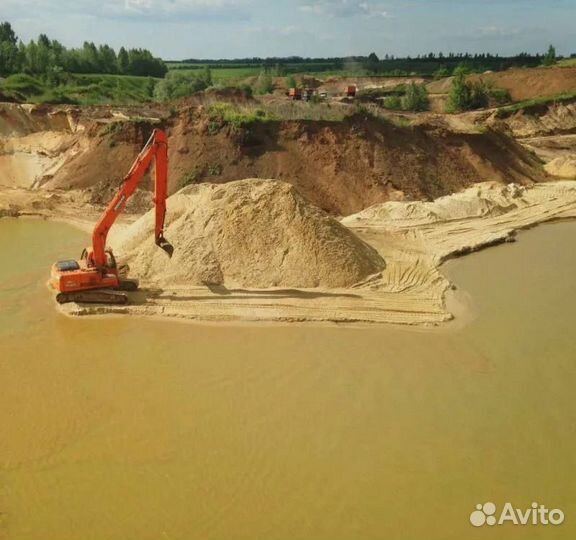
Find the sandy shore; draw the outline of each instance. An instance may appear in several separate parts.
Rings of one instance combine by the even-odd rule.
[[[448,306],[447,293],[453,286],[440,270],[443,261],[493,245],[515,240],[516,231],[549,221],[576,217],[576,182],[564,181],[537,185],[527,188],[486,183],[433,202],[383,203],[341,221],[377,249],[386,261],[387,267],[382,275],[347,289],[229,289],[223,286],[155,289],[142,284],[142,290],[133,294],[130,306],[85,306],[70,304],[60,307],[64,313],[75,316],[119,314],[175,318],[200,321],[384,323],[421,326],[435,326],[453,320],[455,312],[461,312],[464,306],[455,306],[453,297]]]
[[[85,194],[78,190],[56,190],[52,191],[34,190],[16,187],[0,186],[0,218],[34,218],[68,223],[78,229],[90,234],[102,213],[103,209],[89,203]],[[132,214],[124,214],[120,217],[116,226],[121,227],[134,221],[139,216]]]

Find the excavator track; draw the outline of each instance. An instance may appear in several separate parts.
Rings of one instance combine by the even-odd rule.
[[[103,289],[97,289],[95,290],[81,291],[77,292],[59,293],[56,296],[56,301],[60,304],[72,303],[105,304],[124,305],[128,303],[128,296],[124,293],[113,290]]]

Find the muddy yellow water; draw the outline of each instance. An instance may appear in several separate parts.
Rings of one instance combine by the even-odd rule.
[[[576,350],[574,334],[576,295],[576,223],[545,226],[521,235],[521,242],[488,250],[448,265],[447,272],[474,298],[475,320],[463,330],[419,331],[388,328],[209,326],[132,319],[72,320],[57,314],[44,283],[52,260],[77,255],[87,237],[65,225],[35,221],[0,220],[0,538],[14,540],[279,539],[304,540],[518,538],[574,538],[576,534]],[[562,526],[498,526],[473,529],[468,518],[477,503],[488,501],[526,509],[533,501],[563,510],[567,518]]]

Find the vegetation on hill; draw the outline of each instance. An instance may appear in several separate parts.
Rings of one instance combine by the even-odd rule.
[[[0,82],[0,99],[6,101],[37,103],[72,104],[86,105],[107,104],[128,104],[152,101],[155,87],[159,80],[149,77],[123,76],[119,75],[61,74],[57,84],[43,78],[24,74],[14,74]]]
[[[430,105],[428,93],[425,85],[412,82],[412,83],[406,86],[402,85],[401,89],[396,91],[384,99],[383,104],[385,108],[393,110],[402,110],[407,111],[420,112],[428,110]]]
[[[274,83],[271,71],[269,69],[263,68],[260,73],[256,82],[255,90],[257,94],[271,94],[274,90]]]
[[[530,111],[551,105],[566,103],[572,103],[576,102],[576,92],[568,92],[552,96],[544,96],[537,98],[522,101],[506,106],[499,108],[496,114],[497,117],[502,119],[507,118],[520,111],[530,112]]]
[[[239,107],[229,103],[218,102],[211,105],[208,110],[208,117],[210,121],[209,129],[213,132],[218,128],[224,125],[230,125],[241,128],[246,127],[258,122],[267,122],[276,119],[276,116],[270,112],[263,109],[250,107]]]
[[[466,80],[467,70],[463,67],[459,67],[456,71],[454,77],[446,108],[447,112],[460,112],[488,107],[490,105],[502,106],[511,101],[510,93],[504,89],[496,88],[491,84],[483,80],[475,81]]]
[[[167,74],[165,78],[156,85],[154,92],[154,98],[158,101],[168,101],[188,96],[208,88],[213,84],[211,70],[207,67],[197,72],[186,72],[172,71]]]

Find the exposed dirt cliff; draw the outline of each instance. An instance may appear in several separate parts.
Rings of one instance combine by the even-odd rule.
[[[256,122],[244,127],[211,121],[203,106],[184,106],[177,111],[120,111],[103,108],[90,110],[60,107],[27,110],[25,106],[5,105],[0,114],[0,162],[3,166],[0,185],[68,190],[81,189],[93,204],[103,204],[109,200],[154,127],[159,125],[168,130],[170,158],[170,192],[174,193],[184,186],[199,183],[224,183],[242,178],[273,178],[291,183],[312,203],[335,215],[348,215],[375,204],[392,200],[430,200],[483,181],[514,182],[524,184],[546,179],[538,159],[501,131],[489,129],[464,133],[425,123],[415,126],[396,125],[393,121],[360,114],[337,121],[280,121]],[[150,182],[145,182],[131,209],[144,209],[150,200]]]

